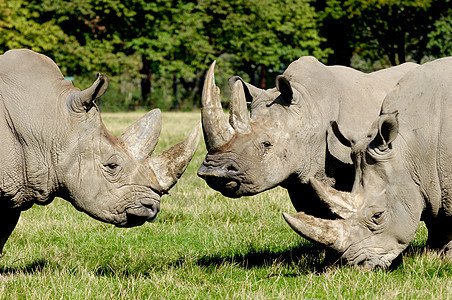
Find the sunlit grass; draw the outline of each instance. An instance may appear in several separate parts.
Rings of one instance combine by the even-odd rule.
[[[206,153],[205,146],[201,143],[192,162],[178,183],[162,201],[162,209],[157,222],[134,228],[123,229],[99,222],[78,211],[62,199],[57,199],[49,206],[35,206],[22,214],[19,223],[5,247],[5,254],[0,260],[0,299],[173,299],[200,299],[209,298],[238,299],[310,299],[314,298],[337,299],[447,299],[452,297],[452,266],[435,253],[424,251],[426,236],[425,226],[421,226],[415,240],[405,253],[403,263],[394,271],[377,270],[368,272],[346,266],[327,266],[323,264],[324,250],[300,237],[287,226],[281,215],[282,211],[295,212],[286,193],[281,187],[252,197],[229,199],[212,190],[195,174]],[[159,143],[155,152],[159,153],[169,146],[184,139],[200,119],[199,112],[183,113],[163,113],[163,127]],[[104,123],[116,136],[128,125],[139,118],[144,113],[120,113],[116,114],[103,114]]]

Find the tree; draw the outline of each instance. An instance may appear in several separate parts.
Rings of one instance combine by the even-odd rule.
[[[287,67],[289,63],[303,55],[313,55],[319,58],[325,57],[327,52],[319,48],[322,39],[318,36],[316,13],[309,0],[288,0],[282,1],[260,0],[233,0],[229,1],[211,0],[202,0],[200,5],[206,13],[211,17],[211,21],[208,25],[210,38],[215,44],[215,49],[219,56],[225,53],[234,55],[236,68],[248,73],[251,81],[255,84],[254,80],[256,69],[260,68],[261,73],[260,84],[264,88],[262,83],[266,69],[280,70]]]
[[[380,67],[399,64],[409,60],[421,62],[427,51],[427,45],[430,39],[429,34],[434,29],[435,23],[440,17],[445,7],[450,6],[450,0],[373,0],[369,1],[357,0],[338,1],[334,0],[326,0],[317,4],[317,9],[321,11],[322,21],[322,27],[321,32],[327,36],[327,42],[323,47],[331,47],[336,54],[329,57],[329,62],[338,62],[347,65],[351,64],[352,55],[357,55],[365,60],[374,63],[379,61]],[[330,39],[332,27],[335,36],[334,28],[339,29],[341,39]]]
[[[28,1],[22,0],[12,1],[0,0],[0,44],[2,52],[14,48],[26,48],[46,54],[52,53],[58,49],[61,42],[68,38],[68,37],[55,22],[51,20],[44,22],[35,22],[40,16],[39,12],[28,9]]]
[[[427,54],[431,57],[435,57],[452,56],[452,8],[447,9],[449,10],[444,10],[439,19],[436,20],[433,26],[433,30],[428,34],[429,41],[427,45]]]
[[[139,0],[129,2],[129,7],[133,7],[134,15],[130,20],[135,30],[133,34],[128,36],[125,46],[144,56],[143,60],[149,65],[143,67],[143,70],[148,70],[157,75],[165,75],[170,74],[174,82],[177,77],[186,90],[185,97],[193,99],[198,92],[201,84],[201,77],[207,64],[214,59],[213,44],[209,43],[206,24],[209,18],[199,7],[195,1],[165,1],[161,0],[151,2]]]

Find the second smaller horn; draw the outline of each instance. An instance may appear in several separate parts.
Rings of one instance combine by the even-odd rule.
[[[247,107],[246,100],[245,92],[243,84],[241,80],[237,80],[233,85],[232,88],[230,104],[230,110],[229,121],[232,126],[237,132],[245,134],[251,132],[250,119]]]

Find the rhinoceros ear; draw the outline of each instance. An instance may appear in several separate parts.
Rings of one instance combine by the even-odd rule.
[[[339,127],[336,121],[332,121],[329,126],[327,130],[327,148],[329,153],[334,157],[342,162],[346,164],[351,164],[353,163],[350,156],[351,152],[351,142],[349,138],[343,132]]]
[[[141,160],[150,157],[158,142],[159,137],[162,125],[162,119],[160,109],[154,109],[124,130],[124,131],[118,138],[122,145],[132,154],[135,159]]]
[[[234,85],[237,81],[241,81],[244,87],[246,102],[253,102],[251,101],[265,90],[256,87],[251,84],[247,83],[239,76],[234,76],[230,78],[229,77],[228,83],[231,90],[233,90]]]
[[[85,112],[91,109],[94,104],[94,101],[99,98],[104,94],[108,87],[108,79],[106,75],[98,72],[98,77],[91,87],[88,88],[77,93],[71,95],[68,100],[68,106],[75,112]]]
[[[293,96],[293,91],[290,84],[289,80],[282,75],[279,75],[276,79],[276,86],[277,90],[281,93],[281,97],[283,102],[283,105],[289,106],[292,104]]]
[[[387,149],[390,145],[396,138],[398,134],[398,128],[399,126],[397,117],[399,112],[393,112],[395,113],[384,114],[380,115],[378,122],[378,134],[374,140],[374,144],[381,150]]]

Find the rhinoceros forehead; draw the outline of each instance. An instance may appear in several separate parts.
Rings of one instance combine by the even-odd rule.
[[[272,123],[276,121],[285,119],[287,115],[287,110],[274,101],[280,96],[280,92],[275,89],[271,89],[263,92],[258,97],[254,98],[251,104],[250,116],[251,122],[260,122],[264,124]]]
[[[269,106],[280,94],[275,88],[267,90],[263,91],[258,95],[252,99],[251,106],[251,114],[253,114],[253,110],[256,110],[260,108],[269,107]]]

